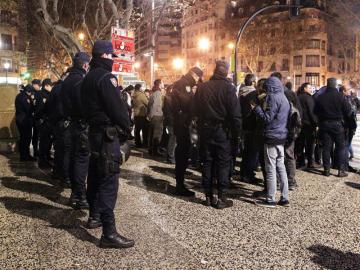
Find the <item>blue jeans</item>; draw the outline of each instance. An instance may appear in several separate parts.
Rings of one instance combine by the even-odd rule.
[[[267,189],[267,202],[276,202],[276,196],[275,198],[277,187],[277,175],[280,181],[280,185],[281,195],[284,200],[288,200],[288,179],[286,170],[284,162],[284,145],[272,145],[264,144],[264,154],[266,175]]]

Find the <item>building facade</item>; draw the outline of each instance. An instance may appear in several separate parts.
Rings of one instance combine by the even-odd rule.
[[[173,60],[181,56],[181,26],[180,28],[182,14],[175,8],[177,6],[169,5],[161,15],[155,12],[154,16],[154,20],[157,20],[158,16],[161,16],[158,23],[156,32],[151,19],[151,8],[147,8],[144,14],[144,18],[136,30],[135,35],[135,39],[136,59],[139,64],[139,68],[137,70],[141,79],[146,81],[148,86],[151,85],[150,81],[151,63],[149,55],[148,57],[149,52],[154,51],[154,71],[155,69],[154,79],[160,78],[167,84],[171,83],[182,74],[180,70],[173,67]],[[155,7],[156,12],[157,11],[162,8],[160,0]],[[153,49],[151,42],[154,34],[155,41],[155,46]]]
[[[22,1],[6,1],[0,3],[0,84],[15,84],[17,85],[21,83],[20,74],[26,72],[26,26],[26,20],[22,17],[20,21],[20,14],[22,11]]]
[[[248,26],[239,45],[238,62],[238,77],[241,82],[245,74],[250,72],[256,74],[258,78],[269,76],[273,71],[280,71],[286,79],[298,87],[305,82],[309,82],[315,87],[319,87],[325,84],[328,77],[335,77],[341,80],[358,80],[358,60],[359,52],[358,39],[354,31],[344,26],[329,11],[326,1],[303,1],[300,15],[294,18],[289,18],[289,10],[277,8],[259,16]],[[215,64],[215,60],[223,58],[232,59],[234,45],[237,32],[246,19],[259,9],[267,5],[266,1],[249,1],[245,0],[229,1],[198,0],[194,6],[184,15],[183,24],[182,47],[183,57],[187,59],[187,67],[198,63],[205,68],[207,76],[211,74]],[[210,46],[204,54],[197,44],[200,39],[209,39]],[[283,5],[289,1],[282,1]]]

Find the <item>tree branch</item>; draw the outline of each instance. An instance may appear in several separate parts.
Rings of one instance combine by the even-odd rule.
[[[54,19],[55,23],[58,23],[60,18],[59,19],[58,6],[58,0],[53,0],[53,5],[52,7],[54,15]]]

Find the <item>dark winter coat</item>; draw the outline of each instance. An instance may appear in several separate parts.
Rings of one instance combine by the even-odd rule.
[[[16,123],[19,125],[27,125],[31,126],[33,123],[33,113],[34,109],[33,104],[31,98],[27,95],[25,90],[23,90],[17,95],[15,100],[16,118]]]
[[[313,97],[309,94],[305,92],[298,94],[298,98],[302,108],[302,121],[303,125],[314,127],[318,126],[317,125],[318,120],[315,114],[314,113],[315,101]]]
[[[265,103],[266,108],[264,109],[259,106],[255,106],[255,112],[264,122],[264,131],[265,143],[274,145],[285,144],[287,140],[287,136],[288,132],[287,127],[287,122],[289,117],[290,111],[290,105],[284,93],[284,87],[279,79],[275,77],[270,77],[266,82],[265,86],[267,91],[267,95]]]
[[[240,89],[239,94],[240,92],[239,99],[241,108],[241,112],[243,121],[243,130],[246,131],[254,131],[256,128],[256,116],[250,105],[251,103],[256,102],[257,98],[257,93],[256,89],[252,86],[245,86]]]
[[[320,122],[328,120],[337,121],[343,121],[348,118],[349,118],[351,114],[351,110],[349,105],[346,101],[344,95],[335,88],[328,88],[322,94],[318,95],[315,99],[315,105],[314,112],[317,116]]]

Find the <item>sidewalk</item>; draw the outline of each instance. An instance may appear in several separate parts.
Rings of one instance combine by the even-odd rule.
[[[122,169],[120,190],[116,210],[117,227],[124,235],[135,239],[136,244],[135,248],[124,250],[104,250],[97,247],[102,230],[88,230],[83,227],[87,218],[86,212],[72,210],[67,204],[70,190],[64,190],[50,182],[46,173],[39,170],[31,163],[20,163],[15,155],[0,156],[0,269],[190,269],[360,269],[360,176],[351,174],[347,179],[340,179],[334,176],[328,178],[299,171],[297,178],[300,185],[299,189],[290,193],[291,208],[266,209],[254,205],[252,193],[262,187],[235,182],[230,194],[234,201],[234,207],[221,211],[202,206],[201,179],[199,173],[191,170],[187,177],[189,186],[197,192],[196,199],[190,201],[170,195],[176,183],[172,177],[174,170],[173,166],[143,158],[144,152],[135,152],[126,165]]]

